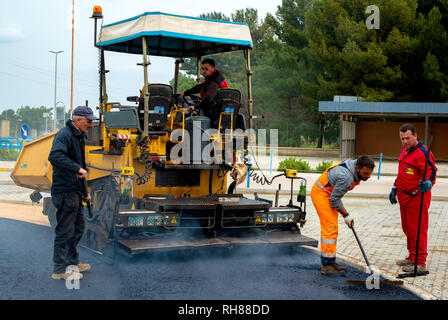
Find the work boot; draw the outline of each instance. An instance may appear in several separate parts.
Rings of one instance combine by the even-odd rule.
[[[325,265],[321,264],[321,274],[329,276],[344,276],[346,275],[346,271],[336,269],[335,263],[334,263],[332,264]]]
[[[400,260],[396,260],[396,264],[399,266],[404,266],[402,267],[406,266],[411,265],[413,264],[409,258],[407,258]]]
[[[343,267],[339,265],[336,263],[333,264],[335,268],[339,271],[342,271],[347,272],[347,268],[345,267]]]
[[[90,271],[91,267],[90,264],[86,264],[80,263],[77,265],[79,272],[86,272]]]
[[[411,265],[403,266],[403,268],[402,268],[404,272],[414,272],[415,264],[409,264]],[[425,266],[419,265],[417,267],[417,272],[426,272],[427,270]]]
[[[81,273],[70,271],[71,272],[57,273],[53,273],[51,277],[56,280],[67,280],[70,276],[71,278],[71,280],[79,280],[83,278],[83,276]]]

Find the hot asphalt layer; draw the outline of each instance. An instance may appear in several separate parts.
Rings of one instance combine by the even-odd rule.
[[[420,298],[399,286],[383,286],[378,290],[368,290],[364,285],[349,285],[344,282],[348,279],[366,279],[367,275],[349,267],[347,277],[330,278],[320,275],[320,256],[305,248],[299,248],[294,251],[270,253],[266,252],[255,254],[251,251],[215,250],[204,250],[180,254],[171,253],[167,254],[147,255],[131,258],[118,256],[113,264],[107,259],[82,248],[79,249],[81,260],[92,264],[92,271],[84,274],[79,290],[68,290],[65,285],[65,281],[57,281],[50,278],[52,266],[53,235],[50,228],[8,219],[0,219],[0,299],[170,299],[215,299],[222,300],[245,299],[255,300],[266,299],[361,300],[412,300]]]

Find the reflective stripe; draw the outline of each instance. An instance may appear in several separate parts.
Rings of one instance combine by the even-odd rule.
[[[334,258],[336,257],[336,253],[323,253],[322,251],[321,255],[322,257],[329,258]]]
[[[323,186],[319,180],[316,180],[316,185],[323,190],[330,194],[331,194],[331,192]]]
[[[321,243],[328,244],[335,244],[337,243],[337,239],[327,239],[321,238]]]

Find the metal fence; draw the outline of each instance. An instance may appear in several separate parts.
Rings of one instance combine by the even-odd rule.
[[[8,150],[14,149],[15,150],[20,151],[22,150],[24,141],[29,142],[34,140],[34,138],[20,139],[22,138],[16,137],[11,137],[1,138],[0,136],[0,149],[4,148]]]

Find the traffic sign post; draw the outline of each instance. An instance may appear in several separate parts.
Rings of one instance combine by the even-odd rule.
[[[25,124],[23,124],[20,129],[21,138],[23,139],[27,139],[29,135],[29,129],[27,125]]]

